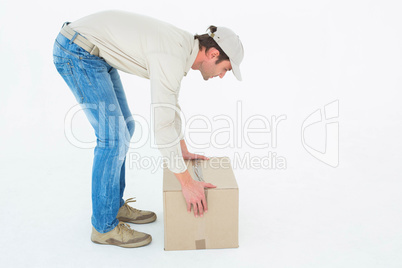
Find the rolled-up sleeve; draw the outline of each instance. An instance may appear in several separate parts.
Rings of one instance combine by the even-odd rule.
[[[149,57],[149,71],[151,86],[151,99],[152,105],[151,114],[153,121],[153,126],[155,142],[169,170],[175,173],[181,173],[186,171],[187,167],[182,156],[180,141],[182,137],[180,113],[180,107],[178,103],[178,98],[181,81],[183,77],[182,64],[179,58],[169,55],[159,55],[155,54]]]

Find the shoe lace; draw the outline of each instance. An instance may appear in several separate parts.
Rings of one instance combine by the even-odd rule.
[[[119,235],[120,233],[123,240],[124,232],[128,232],[132,234],[134,234],[134,230],[130,228],[130,227],[127,223],[123,222],[119,222],[117,226],[117,232]]]
[[[124,206],[130,211],[133,212],[137,212],[142,211],[129,206],[128,203],[136,202],[135,198],[136,197],[127,199],[123,205]]]

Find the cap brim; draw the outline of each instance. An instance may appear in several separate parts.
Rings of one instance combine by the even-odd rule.
[[[242,78],[239,65],[236,64],[231,61],[232,71],[234,75],[237,79],[237,80],[242,81]]]

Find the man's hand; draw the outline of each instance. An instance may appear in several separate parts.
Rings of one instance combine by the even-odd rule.
[[[198,159],[209,160],[209,158],[205,156],[191,153],[188,150],[185,142],[184,139],[180,141],[181,148],[182,152],[183,159],[190,159],[188,160],[194,159]]]
[[[192,204],[195,217],[202,216],[205,211],[206,213],[208,209],[205,196],[204,187],[209,188],[215,188],[216,186],[209,183],[201,182],[193,180],[187,169],[184,173],[174,173],[181,184],[182,190],[183,195],[186,201],[187,207],[187,211],[191,213],[191,206]],[[198,159],[209,160],[208,157],[196,154],[190,153],[187,148],[184,139],[179,142],[181,146],[183,159]]]
[[[193,180],[187,169],[184,173],[174,173],[181,184],[182,188],[182,192],[187,204],[187,211],[191,213],[191,206],[192,204],[195,217],[202,216],[205,211],[206,213],[208,209],[204,191],[204,187],[209,188],[215,188],[216,186],[209,183],[201,182]]]
[[[198,159],[209,160],[209,158],[205,156],[191,153],[187,152],[183,153],[182,152],[183,159]]]

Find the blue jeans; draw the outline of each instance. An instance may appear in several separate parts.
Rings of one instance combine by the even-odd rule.
[[[94,157],[92,171],[92,224],[98,232],[105,233],[115,228],[119,222],[116,218],[119,208],[124,204],[123,195],[125,184],[125,162],[130,140],[134,132],[135,124],[128,106],[124,90],[117,69],[113,68],[102,58],[92,55],[59,33],[55,41],[53,52],[54,63],[57,70],[67,84],[94,129],[97,140],[97,144],[94,150]]]

